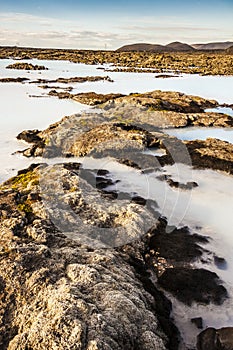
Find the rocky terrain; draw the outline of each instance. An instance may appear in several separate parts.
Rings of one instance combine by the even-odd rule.
[[[174,160],[167,148],[177,149],[177,153],[180,154],[179,149],[181,147],[186,150],[191,158],[193,165],[198,168],[208,168],[221,170],[233,174],[232,144],[220,140],[210,139],[203,141],[194,141],[182,142],[173,137],[166,135],[166,128],[172,127],[181,128],[193,126],[204,127],[233,127],[233,118],[225,114],[203,111],[207,108],[218,106],[216,101],[208,100],[195,96],[191,96],[175,92],[168,92],[154,91],[149,93],[139,94],[131,94],[127,96],[115,95],[99,95],[92,93],[87,93],[72,95],[67,92],[55,92],[51,94],[57,96],[61,94],[63,98],[73,98],[77,101],[91,105],[97,105],[100,109],[99,113],[94,112],[79,114],[66,118],[43,131],[35,130],[23,131],[17,138],[33,144],[22,153],[26,156],[42,156],[47,157],[62,156],[66,157],[75,156],[83,156],[95,153],[108,154],[114,148],[118,159],[122,161],[126,156],[122,150],[122,143],[127,142],[129,147],[143,150],[143,148],[153,148],[164,149],[166,154],[157,158],[161,165],[173,164]],[[139,156],[145,167],[147,156]],[[107,145],[114,141],[114,146]],[[103,143],[106,149],[102,147]]]
[[[93,64],[98,64],[102,65],[107,63],[112,64],[117,67],[124,67],[133,72],[137,69],[142,68],[153,69],[159,73],[163,73],[169,71],[184,73],[207,75],[233,75],[233,57],[231,52],[223,51],[218,52],[214,51],[212,52],[198,51],[178,52],[168,48],[169,52],[161,52],[157,53],[149,52],[126,52],[75,50],[53,49],[19,48],[21,47],[0,47],[0,59],[6,58],[29,59],[38,58],[36,59],[62,60],[66,60],[78,63]]]
[[[200,283],[198,289],[193,289],[193,294],[186,288],[176,295],[184,302],[189,304],[195,300],[205,303],[222,303],[227,296],[227,292],[216,275],[206,270],[193,270],[190,262],[200,259],[204,250],[198,244],[207,242],[208,238],[190,235],[187,228],[172,230],[170,241],[166,232],[167,220],[158,218],[156,203],[145,206],[146,201],[139,197],[129,198],[119,195],[116,202],[112,196],[106,196],[105,187],[109,185],[109,173],[103,169],[83,169],[80,163],[67,163],[51,169],[46,164],[38,165],[34,164],[3,184],[0,189],[0,218],[1,222],[0,235],[1,244],[0,259],[0,303],[1,307],[0,332],[0,349],[78,349],[122,349],[126,350],[141,349],[178,349],[180,339],[179,332],[170,319],[171,304],[161,291],[161,287],[170,291],[173,283],[186,283],[188,277],[190,285]],[[153,224],[153,216],[156,220],[152,229],[142,232],[142,223],[148,222],[149,226]],[[154,273],[158,275],[158,284],[150,280]],[[53,194],[56,186],[56,197],[54,202]],[[66,204],[70,205],[71,211],[66,210]],[[186,255],[181,253],[186,246]],[[43,183],[47,186],[44,192]]]
[[[44,130],[27,130],[20,133],[17,138],[32,145],[22,152],[27,157],[42,156],[45,162],[54,157],[67,157],[70,161],[52,166],[45,163],[32,165],[0,186],[0,349],[7,350],[83,349],[88,350],[178,350],[181,339],[179,331],[173,323],[171,302],[165,295],[167,291],[185,305],[195,303],[221,305],[228,296],[228,292],[218,275],[208,270],[208,263],[222,264],[226,263],[224,259],[207,250],[206,246],[211,238],[200,236],[188,227],[169,227],[167,219],[161,216],[156,200],[147,199],[135,192],[125,192],[117,189],[118,180],[105,168],[88,168],[74,160],[73,156],[90,156],[97,159],[110,156],[122,164],[139,169],[143,173],[160,170],[160,181],[166,181],[169,186],[187,192],[198,186],[196,182],[179,183],[163,173],[163,167],[177,161],[200,168],[218,169],[233,174],[233,144],[214,139],[182,142],[166,134],[166,127],[187,128],[191,126],[229,128],[233,126],[232,117],[221,113],[205,112],[205,108],[214,108],[220,106],[216,101],[174,92],[154,91],[142,94],[107,94],[58,92],[55,88],[48,94],[62,98],[69,98],[99,108],[66,117]],[[219,329],[208,328],[199,334],[196,345],[198,350],[219,350],[232,349],[232,328]],[[143,151],[151,149],[163,150],[164,154],[160,156],[149,155]],[[202,319],[194,317],[188,320],[202,330]],[[198,269],[193,266],[195,262],[205,262],[205,268]],[[75,82],[65,79],[65,83]]]
[[[169,319],[171,304],[152,283],[143,258],[144,244],[140,239],[117,249],[99,249],[93,237],[86,245],[87,238],[80,228],[76,238],[73,231],[73,237],[67,232],[59,232],[50,219],[40,194],[38,166],[34,165],[3,185],[0,194],[1,223],[0,236],[1,241],[0,290],[1,317],[0,322],[0,349],[112,349],[177,349],[179,334],[176,328]],[[86,196],[82,181],[89,185],[77,174],[80,164],[67,164],[61,169],[61,181],[67,184],[63,198],[71,203],[73,210],[77,212],[83,223],[87,220],[95,229],[101,224],[107,230],[115,223],[131,234],[140,222],[140,209],[138,205],[127,203],[117,211],[109,208],[109,213],[103,212],[102,207]],[[50,182],[55,181],[52,176]],[[126,214],[122,216],[122,209]]]

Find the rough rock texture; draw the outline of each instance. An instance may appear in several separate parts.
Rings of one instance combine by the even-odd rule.
[[[233,175],[233,146],[230,142],[223,141],[216,139],[209,138],[204,141],[198,140],[185,142],[189,152],[192,159],[192,162],[195,167],[202,168],[208,168],[221,170],[229,173]]]
[[[190,234],[189,229],[185,227],[179,229],[175,228],[168,232],[166,231],[167,223],[165,219],[160,219],[158,224],[155,230],[150,230],[150,238],[148,244],[148,250],[149,256],[148,256],[150,263],[156,270],[158,275],[160,275],[165,271],[167,267],[172,267],[189,266],[190,263],[195,261],[202,257],[202,255],[205,250],[198,244],[204,244],[208,243],[208,238],[194,234]]]
[[[199,334],[197,344],[197,350],[204,350],[208,349],[215,350],[232,350],[233,348],[233,327],[226,327],[224,328],[218,329],[212,328],[208,328]]]
[[[20,63],[15,63],[7,66],[6,68],[9,69],[28,70],[47,70],[49,69],[44,66],[38,65],[34,65],[30,63],[24,63],[18,62]]]
[[[233,75],[233,56],[231,51],[227,52],[199,52],[177,53],[173,52],[163,53],[137,52],[124,52],[83,50],[49,49],[10,47],[0,47],[0,58],[14,58],[29,59],[34,58],[41,59],[68,60],[73,62],[91,64],[101,64],[110,63],[120,67],[128,67],[133,71],[137,68],[152,68],[161,73],[168,71],[196,74],[209,75]],[[172,51],[172,49],[167,48],[167,50]]]
[[[178,332],[169,319],[171,304],[150,280],[143,257],[144,245],[142,239],[116,249],[101,249],[86,244],[83,237],[70,236],[65,232],[59,232],[50,220],[41,199],[38,171],[44,171],[48,167],[33,165],[28,169],[21,171],[18,176],[9,180],[1,187],[0,198],[0,218],[1,222],[0,233],[1,246],[0,251],[0,345],[1,349],[17,350],[22,349],[88,349],[102,350],[113,349],[136,350],[178,349]],[[102,221],[107,227],[112,225],[114,217],[110,216],[108,221],[97,202],[90,199],[88,204],[84,185],[78,174],[81,165],[71,163],[61,166],[61,179],[64,191],[63,196],[64,200],[71,201],[74,210],[78,211],[83,223],[86,219],[93,227]],[[137,222],[139,213],[137,203],[124,206],[129,216],[119,216],[118,224],[127,230],[132,226],[132,220]],[[118,216],[116,211],[111,213]],[[51,183],[55,181],[52,176]],[[114,209],[109,208],[109,213]],[[99,174],[105,174],[104,170]]]
[[[150,93],[125,96],[124,97],[104,95],[82,94],[83,98],[88,99],[87,103],[100,103],[106,98],[112,100],[103,104],[99,112],[91,111],[63,118],[60,122],[54,124],[44,131],[26,131],[18,135],[18,139],[33,141],[33,145],[22,153],[27,157],[34,156],[54,157],[59,156],[83,156],[89,154],[93,156],[113,156],[123,163],[142,169],[156,168],[179,161],[180,162],[200,168],[207,168],[217,169],[232,173],[232,144],[223,141],[212,139],[204,141],[191,141],[183,142],[174,137],[169,136],[164,133],[168,127],[209,126],[232,127],[233,123],[232,117],[219,113],[210,113],[200,112],[210,105],[214,106],[217,102],[173,92],[154,91]],[[165,155],[155,157],[141,153],[146,148],[159,148],[165,150]],[[194,183],[178,184],[170,178],[165,179],[171,187],[177,187],[185,189],[190,189],[198,185]],[[159,110],[165,107],[169,110]],[[176,153],[177,158],[173,158]],[[128,158],[129,152],[131,156]]]
[[[77,102],[88,105],[93,106],[102,104],[110,100],[112,100],[125,95],[119,94],[98,94],[94,92],[81,93],[75,94],[66,93],[62,92],[57,92],[56,90],[52,90],[49,92],[49,96],[55,96],[61,99],[72,99]]]

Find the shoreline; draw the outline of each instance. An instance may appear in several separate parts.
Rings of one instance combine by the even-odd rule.
[[[0,59],[8,58],[25,59],[30,59],[35,58],[43,60],[47,59],[58,60],[66,60],[77,63],[94,64],[112,64],[116,66],[132,67],[132,72],[135,68],[156,68],[158,73],[163,73],[166,71],[172,71],[174,72],[207,75],[233,75],[233,55],[229,53],[217,52],[191,52],[187,53],[181,52],[158,53],[138,52],[97,51],[89,50],[77,50],[55,49],[25,48],[15,47],[0,47]],[[209,57],[211,57],[211,68],[209,64]]]

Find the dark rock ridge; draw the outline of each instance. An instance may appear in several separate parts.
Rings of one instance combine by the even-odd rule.
[[[178,349],[179,335],[177,330],[170,320],[171,304],[150,280],[150,274],[144,260],[145,243],[140,239],[118,248],[101,249],[86,243],[80,226],[80,233],[59,232],[49,217],[40,193],[40,171],[46,171],[47,166],[33,165],[1,186],[0,197],[0,218],[1,222],[0,235],[1,246],[0,251],[0,303],[1,307],[0,330],[0,346],[2,350],[35,349],[88,349],[137,350]],[[124,208],[127,214],[122,216],[122,202],[120,211],[109,208],[109,212],[102,212],[100,203],[87,196],[85,181],[79,178],[80,164],[71,163],[60,166],[60,179],[63,184],[63,199],[71,204],[83,221],[87,221],[96,229],[100,225],[107,228],[112,226],[114,221],[127,230],[131,230],[140,217],[139,210],[144,211],[140,205],[125,203]],[[55,180],[53,175],[46,184],[51,187]],[[104,170],[99,170],[99,176],[108,175]],[[58,215],[55,207],[52,215]],[[97,199],[99,189],[95,195]]]
[[[163,260],[171,266],[178,266],[185,265],[194,261],[202,257],[202,255],[205,250],[198,244],[204,244],[208,243],[208,238],[195,234],[191,234],[188,228],[184,227],[179,229],[175,228],[170,232],[166,232],[167,224],[165,220],[160,219],[159,224],[155,230],[150,231],[150,238],[148,243],[148,247],[150,254],[150,260],[154,267],[158,270],[158,274],[163,273],[166,268],[163,267],[162,264],[158,265],[158,262]]]
[[[198,140],[185,142],[191,157],[194,167],[203,168],[208,168],[216,170],[221,170],[231,174],[233,174],[233,145],[230,143],[216,139],[209,138],[204,141]]]
[[[158,278],[158,282],[163,288],[172,293],[175,297],[181,301],[186,304],[191,305],[194,301],[206,304],[212,303],[219,304],[223,303],[227,296],[227,292],[224,286],[219,283],[218,276],[214,273],[204,269],[194,269],[179,267],[165,269],[167,270]]]
[[[9,78],[0,78],[0,83],[11,83],[13,82],[18,83],[22,83],[28,81],[29,81],[29,79],[24,77],[13,78],[7,77]]]
[[[108,94],[98,94],[94,92],[90,92],[84,93],[73,94],[66,92],[57,92],[56,90],[52,90],[49,92],[49,96],[55,96],[61,99],[72,99],[77,102],[88,105],[93,106],[97,105],[102,104],[110,100],[113,100],[120,97],[124,96],[125,95],[115,93],[117,94],[112,93]]]
[[[38,79],[34,81],[29,82],[32,83],[41,84],[56,83],[61,83],[65,84],[72,83],[80,83],[89,82],[104,81],[113,82],[113,80],[108,76],[87,76],[83,77],[79,77],[61,78],[62,77],[55,79]]]
[[[66,60],[78,63],[93,64],[103,65],[107,63],[112,64],[117,67],[131,68],[132,71],[143,68],[156,70],[156,73],[173,72],[208,75],[233,75],[233,56],[225,51],[201,52],[196,51],[180,52],[167,52],[157,53],[142,51],[144,52],[126,52],[79,50],[53,49],[28,48],[12,47],[0,47],[0,58],[34,59]],[[172,50],[167,47],[166,46],[166,50]]]
[[[196,168],[203,169],[207,169],[220,170],[233,175],[233,158],[232,156],[233,146],[230,142],[223,141],[216,139],[209,138],[206,140],[183,141],[184,145],[186,146],[192,161],[192,165]],[[159,161],[162,166],[170,164],[170,165],[174,164],[174,160],[168,151],[167,154],[159,157]]]
[[[175,75],[165,74],[160,74],[154,77],[157,78],[161,78],[165,79],[170,78],[181,77],[179,75]]]
[[[26,70],[47,70],[49,69],[44,66],[38,65],[34,65],[30,63],[22,63],[21,62],[17,63],[11,64],[6,67],[7,69],[11,69]]]
[[[67,349],[76,348],[96,349],[155,350],[159,349],[177,350],[179,345],[179,333],[170,318],[171,304],[151,279],[151,268],[159,270],[154,264],[154,252],[159,251],[161,257],[168,261],[158,279],[160,285],[175,294],[179,299],[188,304],[194,301],[221,303],[226,296],[226,289],[219,284],[218,276],[206,270],[193,270],[186,265],[202,256],[203,249],[198,244],[208,242],[207,238],[189,234],[188,228],[173,228],[170,233],[166,233],[167,221],[162,217],[148,233],[142,234],[140,224],[142,218],[149,219],[144,208],[145,202],[142,197],[122,198],[114,208],[112,198],[103,197],[105,189],[113,184],[110,173],[103,169],[83,169],[80,163],[57,164],[47,175],[49,168],[46,164],[40,165],[34,164],[0,186],[0,246],[0,303],[2,316],[0,320],[0,345],[3,350],[15,350],[21,348],[39,349],[43,350],[57,348]],[[96,241],[109,243],[110,235],[97,235],[98,228],[102,227],[107,230],[118,226],[133,240],[115,248],[102,249],[96,245]],[[73,231],[73,217],[69,211],[63,214],[63,207],[56,202],[48,209],[50,189],[55,190],[59,200],[69,204],[74,214],[74,219],[81,218],[81,223]],[[59,230],[54,224],[57,218],[68,222],[67,230]],[[59,180],[62,190],[60,193],[55,169],[59,168]],[[43,180],[46,185],[46,193],[43,193]],[[93,227],[92,231],[87,230],[87,224]],[[121,231],[116,231],[116,240]]]
[[[201,245],[208,243],[208,238],[194,234],[190,234],[188,227],[178,228],[168,227],[167,222],[164,218],[159,218],[156,229],[149,232],[149,239],[147,243],[147,250],[146,257],[148,264],[154,268],[158,277],[158,282],[160,286],[174,295],[177,299],[190,306],[193,302],[200,302],[206,304],[212,303],[221,304],[227,297],[227,292],[224,286],[220,285],[220,280],[216,274],[204,269],[194,269],[191,263],[195,261],[203,259],[202,254],[208,252]]]

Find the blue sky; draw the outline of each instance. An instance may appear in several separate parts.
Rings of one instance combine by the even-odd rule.
[[[153,0],[136,0],[132,1],[118,0],[109,1],[105,0],[87,0],[83,1],[75,0],[58,0],[54,1],[36,0],[0,0],[0,45],[14,45],[44,47],[54,47],[90,49],[115,49],[125,44],[140,42],[166,44],[176,40],[189,43],[193,43],[217,41],[233,41],[233,0],[192,1],[176,0],[167,0],[161,1]]]

